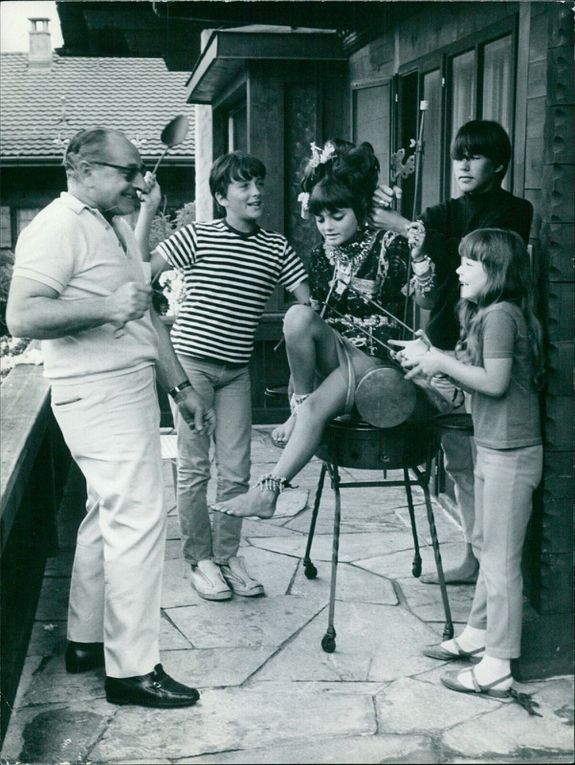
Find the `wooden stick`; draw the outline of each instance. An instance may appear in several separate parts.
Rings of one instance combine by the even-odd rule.
[[[375,301],[367,297],[360,292],[356,289],[350,284],[349,288],[366,302],[371,305],[375,307],[384,313],[391,318],[401,326],[409,331],[413,334],[415,334],[415,330],[411,327],[403,322],[392,313]]]
[[[414,189],[413,204],[411,220],[413,221],[415,217],[419,193],[419,189],[421,177],[421,159],[423,144],[423,133],[425,114],[429,105],[426,100],[422,100],[419,107],[420,111],[420,121],[418,134],[415,151],[415,172]],[[411,257],[411,251],[409,251],[407,266],[406,293],[404,308],[404,325],[407,324],[407,318],[410,294],[409,287],[411,279],[412,266]]]
[[[324,301],[317,301],[326,307],[331,311],[341,318],[348,321],[350,325],[364,334],[368,337],[371,341],[376,343],[391,353],[397,352],[391,347],[381,340],[375,337],[369,332],[361,327],[352,323],[352,322],[347,319],[347,317],[332,306],[328,306]]]

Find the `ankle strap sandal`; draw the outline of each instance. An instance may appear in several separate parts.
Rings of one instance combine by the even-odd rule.
[[[278,476],[271,474],[266,474],[260,478],[254,486],[254,488],[259,488],[263,491],[265,490],[272,491],[276,494],[279,494],[287,488],[293,488],[286,478],[282,476]]]

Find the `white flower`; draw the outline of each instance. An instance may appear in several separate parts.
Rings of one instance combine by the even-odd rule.
[[[312,155],[310,161],[311,167],[315,168],[320,164],[321,150],[314,141],[310,145]]]
[[[310,194],[307,192],[302,192],[298,195],[297,200],[301,205],[301,217],[306,220],[309,216],[309,202]]]
[[[321,164],[325,163],[335,156],[336,148],[331,142],[327,142],[322,150],[314,141],[310,144],[312,155],[310,161],[311,168],[314,168]]]

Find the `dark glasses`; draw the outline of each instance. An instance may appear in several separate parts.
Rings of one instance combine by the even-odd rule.
[[[140,173],[142,176],[146,173],[147,169],[145,165],[130,165],[126,166],[105,162],[92,160],[90,164],[93,164],[115,168],[121,172],[127,182],[132,182]]]

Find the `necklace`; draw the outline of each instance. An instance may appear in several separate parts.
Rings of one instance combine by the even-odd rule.
[[[377,235],[376,232],[367,231],[359,238],[354,241],[340,246],[338,245],[332,246],[326,245],[324,249],[327,259],[334,269],[332,284],[335,289],[336,294],[342,295],[351,281],[354,275],[359,269],[366,259],[372,247]]]
[[[324,250],[327,258],[331,265],[347,273],[354,274],[365,260],[372,247],[378,232],[366,231],[359,239],[343,245],[325,245]]]

